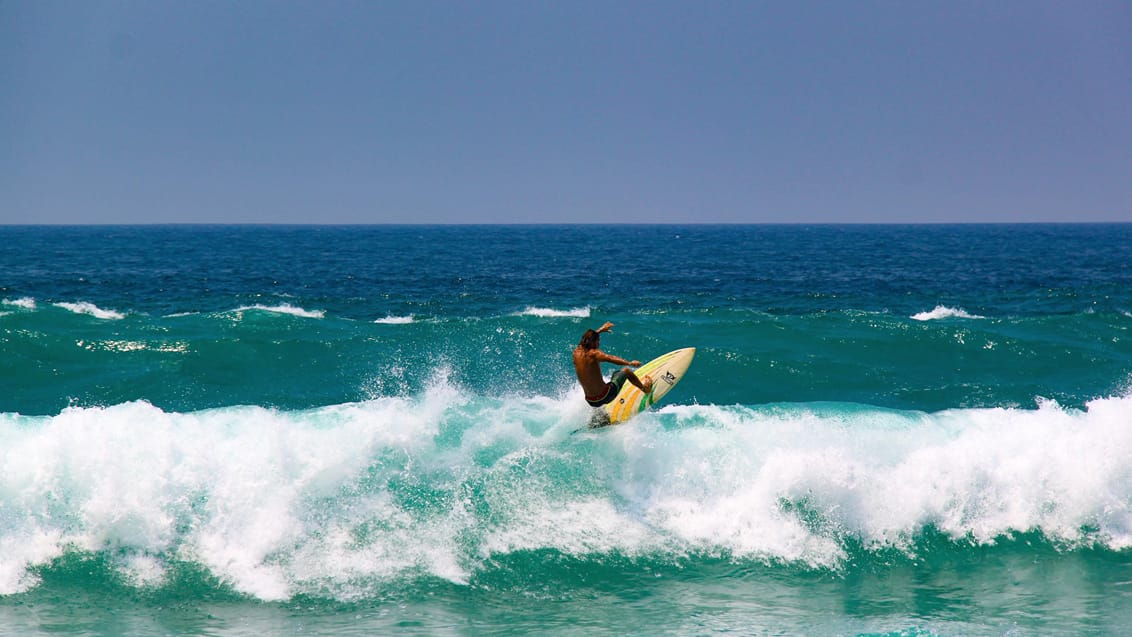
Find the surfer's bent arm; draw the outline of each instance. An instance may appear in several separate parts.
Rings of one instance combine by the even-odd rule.
[[[614,325],[612,322],[605,322],[601,327],[596,330],[597,333],[611,332]]]

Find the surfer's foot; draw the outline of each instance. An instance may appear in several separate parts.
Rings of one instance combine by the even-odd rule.
[[[653,381],[650,376],[646,376],[642,378],[643,392],[646,394],[651,394],[653,387]]]

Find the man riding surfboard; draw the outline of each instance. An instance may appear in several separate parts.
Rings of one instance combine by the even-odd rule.
[[[606,323],[596,330],[590,329],[585,332],[573,352],[573,361],[578,379],[584,391],[587,403],[594,407],[599,407],[613,401],[627,380],[647,395],[652,391],[653,380],[647,375],[642,380],[629,368],[641,366],[640,362],[636,360],[628,361],[599,350],[601,332],[611,332],[614,325],[611,321]],[[625,366],[613,374],[610,381],[606,382],[602,375],[600,366],[602,362]]]

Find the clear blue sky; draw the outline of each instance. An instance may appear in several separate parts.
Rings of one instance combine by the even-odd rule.
[[[1083,1],[809,2],[468,2],[106,1],[0,0],[0,223],[408,223],[1132,221],[1132,3]]]

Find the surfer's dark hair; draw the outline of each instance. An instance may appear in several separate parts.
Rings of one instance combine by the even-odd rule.
[[[596,349],[599,344],[600,336],[598,332],[592,329],[588,329],[583,335],[579,344],[584,349]]]

